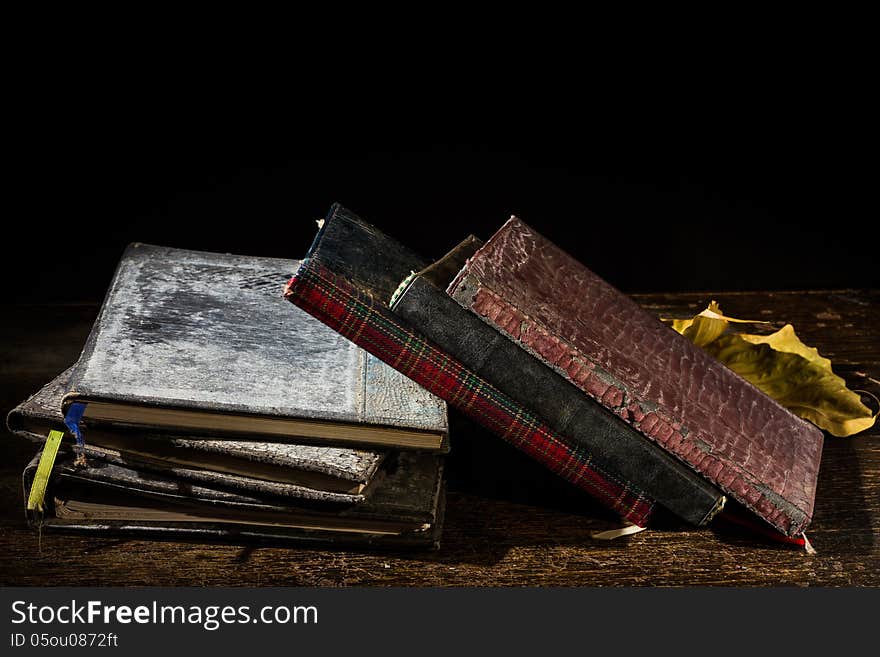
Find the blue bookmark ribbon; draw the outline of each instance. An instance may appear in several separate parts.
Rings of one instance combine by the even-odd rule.
[[[69,406],[64,418],[64,424],[70,432],[75,437],[77,446],[81,448],[84,447],[84,439],[79,426],[85,411],[86,403],[74,403]]]

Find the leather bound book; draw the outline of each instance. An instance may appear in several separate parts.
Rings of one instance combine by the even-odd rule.
[[[235,493],[283,498],[290,504],[299,504],[312,501],[330,504],[353,504],[363,502],[372,484],[380,474],[382,468],[377,468],[367,483],[345,488],[342,482],[333,479],[311,478],[308,473],[303,473],[291,468],[290,476],[276,479],[239,474],[232,469],[221,469],[182,465],[178,463],[140,454],[94,446],[86,446],[82,449],[87,464],[93,465],[93,459],[135,470],[147,477],[155,476],[175,479],[182,486],[203,485]],[[23,432],[19,434],[38,443],[45,439],[45,435]],[[195,460],[200,455],[197,450],[190,456]]]
[[[582,488],[635,524],[644,526],[653,508],[653,500],[634,485],[613,472],[604,470],[584,446],[569,442],[528,409],[500,391],[422,335],[387,306],[401,280],[412,272],[423,269],[428,263],[408,249],[337,204],[322,223],[306,257],[296,270],[285,291],[285,297],[367,351],[384,361],[573,484]]]
[[[720,490],[650,442],[617,415],[597,404],[574,385],[560,376],[552,367],[528,354],[513,342],[450,298],[445,291],[448,284],[479,246],[479,240],[471,236],[441,260],[407,278],[394,295],[391,308],[417,330],[496,388],[541,417],[550,427],[576,444],[582,445],[605,470],[616,472],[627,481],[636,482],[647,495],[683,519],[696,525],[707,523],[723,504],[724,497]]]
[[[823,440],[821,431],[794,415],[687,340],[518,219],[512,218],[470,258],[447,290],[454,299],[559,374],[655,444],[684,463],[787,536],[801,534],[811,519]]]
[[[75,464],[73,453],[59,452],[47,489],[45,511],[41,517],[28,516],[30,522],[47,531],[162,538],[208,540],[362,544],[396,546],[437,546],[442,526],[445,496],[442,474],[442,458],[429,453],[406,451],[397,453],[384,462],[367,498],[359,504],[331,505],[301,501],[297,503],[265,495],[222,489],[214,485],[187,483],[166,474],[142,471],[124,463],[108,462],[92,453],[86,466]],[[23,472],[24,499],[28,498],[41,453],[39,452]]]
[[[143,470],[232,489],[290,497],[352,503],[363,500],[363,490],[374,476],[386,452],[293,443],[241,440],[223,440],[130,430],[124,432],[114,428],[96,427],[88,430],[87,456],[95,454],[104,459],[126,463]],[[71,367],[11,411],[7,418],[8,430],[37,442],[43,442],[51,429],[65,431],[60,399],[70,387]]]
[[[298,261],[198,252],[133,243],[124,254],[62,401],[63,412],[84,410],[85,433],[100,424],[216,437],[299,442],[343,446],[356,445],[445,451],[448,432],[445,403],[302,312],[279,311],[284,302],[278,291]]]

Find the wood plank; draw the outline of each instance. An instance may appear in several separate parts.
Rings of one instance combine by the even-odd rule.
[[[20,473],[35,447],[4,431],[0,464],[0,549],[4,550],[0,585],[451,585],[576,585],[599,586],[716,584],[731,585],[880,585],[880,431],[876,429],[851,439],[827,438],[813,523],[808,533],[819,554],[813,556],[751,536],[739,529],[692,530],[668,521],[651,530],[615,542],[592,541],[590,532],[617,526],[618,521],[585,496],[561,482],[499,440],[456,415],[453,450],[449,458],[449,495],[443,544],[439,552],[389,553],[214,544],[195,544],[44,535],[41,542],[24,524]],[[660,294],[635,296],[646,307],[662,316],[688,316],[716,298],[729,315],[768,320],[774,328],[791,321],[804,341],[818,348],[854,386],[880,391],[880,360],[880,291],[829,291]],[[0,328],[0,408],[5,412],[76,359],[96,313],[97,306],[4,306],[4,321]]]

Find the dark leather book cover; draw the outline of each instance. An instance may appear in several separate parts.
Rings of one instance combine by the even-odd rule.
[[[717,488],[649,441],[620,418],[584,395],[582,391],[558,375],[550,366],[527,353],[512,341],[450,298],[444,290],[479,244],[470,238],[455,250],[433,265],[409,277],[395,294],[391,308],[414,328],[499,390],[538,415],[553,429],[590,452],[595,463],[638,485],[650,497],[683,519],[697,525],[706,523],[723,505],[724,496]]]
[[[448,430],[445,403],[301,311],[291,313],[277,292],[299,261],[201,252],[132,243],[124,253],[63,400],[65,407],[73,402],[107,402],[132,406],[299,420],[430,432],[445,436]]]
[[[353,504],[362,502],[370,486],[382,472],[378,467],[366,484],[347,488],[336,485],[322,486],[305,479],[297,484],[297,477],[282,481],[245,475],[203,467],[194,467],[161,459],[147,455],[122,451],[92,445],[88,445],[82,449],[88,463],[93,459],[122,466],[156,476],[173,478],[183,484],[209,486],[236,493],[286,498],[289,503],[303,503],[311,501],[333,504]],[[38,443],[45,441],[45,434],[18,432],[22,436]]]
[[[283,442],[220,440],[202,437],[196,438],[172,434],[130,431],[120,439],[111,434],[112,444],[129,442],[141,448],[137,454],[125,449],[99,449],[91,441],[102,442],[107,436],[90,431],[90,447],[106,454],[115,454],[126,462],[134,462],[141,469],[163,472],[182,479],[212,483],[231,488],[296,497],[354,502],[363,499],[359,493],[345,494],[342,490],[360,488],[368,484],[385,456],[385,452]],[[61,408],[61,398],[69,389],[72,369],[68,369],[12,410],[7,417],[7,425],[10,431],[38,442],[43,442],[51,429],[65,430]],[[270,465],[276,470],[302,472],[304,481],[336,480],[333,486],[295,485],[288,482],[298,479],[291,476],[283,477],[287,482],[249,476],[229,476],[200,464],[216,462],[217,456],[226,461],[236,461],[241,465],[237,470],[247,472],[249,464]],[[117,435],[120,430],[110,430]]]
[[[228,490],[209,484],[193,484],[165,474],[139,470],[127,464],[103,460],[98,454],[92,453],[86,466],[75,464],[72,452],[60,452],[57,458],[46,494],[46,508],[42,517],[29,517],[29,521],[51,531],[134,536],[155,536],[173,539],[218,539],[230,541],[251,540],[436,546],[441,534],[445,499],[442,458],[428,453],[398,452],[385,462],[370,494],[360,504],[331,504],[302,501],[295,503],[269,495]],[[113,505],[113,516],[93,511],[70,513],[70,500]],[[131,512],[145,508],[165,513],[186,514],[190,519],[145,519]],[[23,471],[24,500],[28,497],[41,453]]]
[[[823,440],[820,430],[794,415],[687,340],[518,219],[512,218],[469,260],[447,291],[454,299],[557,372],[646,437],[677,458],[786,535],[800,534],[811,520]]]
[[[340,206],[335,204],[320,228],[307,256],[296,270],[285,291],[286,298],[360,346],[392,366],[570,482],[592,494],[611,508],[635,524],[645,525],[654,502],[637,487],[613,473],[603,470],[583,446],[570,443],[526,408],[491,385],[411,327],[387,306],[402,279],[427,265],[424,260]]]

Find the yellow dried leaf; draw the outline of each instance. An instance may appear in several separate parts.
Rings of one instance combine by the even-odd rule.
[[[767,323],[756,320],[745,320],[728,317],[723,314],[717,302],[713,300],[706,309],[691,319],[662,320],[669,322],[672,328],[686,337],[697,346],[704,347],[722,335],[726,330],[729,323]]]
[[[789,323],[771,335],[725,334],[730,322],[751,323],[746,320],[736,320],[724,316],[714,300],[706,310],[690,320],[674,320],[672,327],[791,411],[836,436],[849,436],[874,426],[877,416],[861,402],[860,396],[847,388],[844,380],[832,372],[830,360],[821,356],[817,350],[802,343]]]
[[[781,330],[767,336],[740,334],[743,339],[753,344],[768,344],[773,350],[796,354],[811,362],[831,371],[831,360],[820,356],[816,348],[805,345],[797,336],[791,324],[786,324]]]

